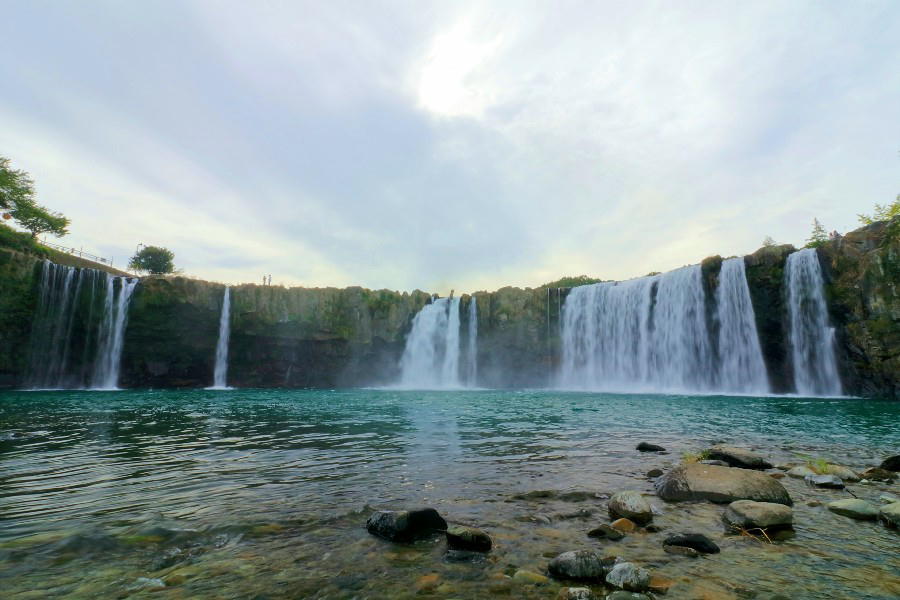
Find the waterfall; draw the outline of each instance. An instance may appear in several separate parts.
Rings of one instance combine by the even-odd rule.
[[[90,362],[90,347],[93,340],[92,335],[94,307],[100,299],[105,287],[105,272],[59,265],[44,260],[41,269],[37,304],[31,332],[25,382],[25,387],[32,389],[61,389],[85,386],[86,380],[85,368]]]
[[[98,352],[91,384],[92,389],[112,390],[117,388],[118,384],[119,370],[130,301],[138,280],[125,277],[117,277],[107,276],[107,287],[103,317],[100,329]]]
[[[227,389],[228,352],[230,333],[230,288],[226,286],[224,292],[222,307],[220,317],[218,340],[216,349],[214,375],[213,389]]]
[[[478,369],[477,354],[477,338],[478,334],[477,311],[477,301],[475,296],[471,296],[469,304],[468,327],[468,345],[466,375],[466,385],[474,388],[477,384],[477,373]]]
[[[770,392],[766,368],[764,363],[746,276],[744,258],[738,257],[725,260],[721,266],[716,294],[717,316],[719,327],[718,343],[719,371],[718,390],[735,393],[755,393],[764,394]]]
[[[621,282],[607,282],[575,287],[569,293],[562,310],[562,357],[560,384],[564,387],[577,389],[667,391],[705,391],[715,388],[714,358],[705,312],[706,301],[700,266],[693,265],[663,274]]]
[[[460,303],[459,298],[447,298],[437,299],[423,307],[414,318],[412,325],[400,363],[401,369],[400,386],[405,387],[423,389],[435,389],[460,387],[459,366],[460,343],[459,332],[460,326],[459,309]]]
[[[788,310],[790,329],[790,346],[797,394],[812,396],[838,396],[842,394],[842,387],[838,373],[834,347],[834,329],[830,327],[824,293],[824,283],[816,249],[808,248],[793,253],[788,256],[785,273],[785,286],[787,290]]]

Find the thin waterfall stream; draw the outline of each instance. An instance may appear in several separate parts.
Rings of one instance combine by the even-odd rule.
[[[214,372],[214,381],[211,389],[227,389],[228,352],[230,333],[230,287],[226,286],[224,291],[222,307],[220,315],[219,331],[216,350]]]

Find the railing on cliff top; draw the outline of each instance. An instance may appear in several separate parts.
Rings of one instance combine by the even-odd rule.
[[[112,268],[114,259],[97,256],[83,251],[83,249],[71,247],[66,247],[43,240],[39,240],[39,243],[44,246],[81,258],[85,258],[89,260],[107,265]]]

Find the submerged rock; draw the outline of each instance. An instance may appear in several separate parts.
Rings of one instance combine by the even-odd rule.
[[[447,523],[434,508],[424,508],[410,511],[377,511],[368,518],[366,526],[369,533],[391,541],[402,542],[423,538],[447,529]]]
[[[758,502],[747,500],[741,500],[730,503],[723,516],[725,523],[732,529],[753,529],[786,528],[792,526],[792,509],[782,504],[766,502]]]
[[[668,501],[695,500],[706,500],[718,503],[725,503],[743,499],[764,502],[772,502],[790,506],[792,501],[787,491],[780,482],[762,473],[750,470],[688,463],[679,465],[657,480],[655,485],[659,497]]]
[[[625,537],[625,534],[609,525],[605,524],[602,524],[586,533],[589,537],[607,539],[611,541],[617,541]]]
[[[609,558],[603,558],[595,552],[587,550],[565,552],[552,559],[547,567],[552,576],[561,579],[567,579],[591,581],[602,581],[607,573],[614,563],[615,559]]]
[[[663,546],[676,546],[692,548],[698,552],[706,554],[719,553],[720,549],[711,539],[704,535],[693,533],[679,533],[667,537],[663,542]]]
[[[652,520],[653,516],[651,505],[639,492],[633,491],[622,491],[613,495],[608,504],[608,511],[611,519],[626,518],[638,524],[647,524]]]
[[[534,585],[543,585],[549,583],[550,580],[546,576],[523,569],[518,569],[513,576],[513,580],[520,583]]]
[[[670,554],[683,556],[692,558],[696,558],[700,556],[700,553],[696,550],[692,548],[684,546],[664,545],[663,548],[666,553]]]
[[[852,498],[850,499],[845,499],[832,502],[827,505],[828,510],[840,515],[859,520],[870,520],[875,521],[878,517],[878,508],[870,503],[859,499]]]
[[[463,550],[479,552],[486,552],[490,550],[492,546],[492,541],[489,535],[483,531],[477,528],[454,525],[447,528],[446,536],[448,544],[448,548],[455,550]]]
[[[900,502],[895,502],[890,504],[884,505],[880,508],[878,517],[886,526],[894,528],[900,528]]]
[[[707,455],[710,459],[721,460],[733,467],[748,469],[761,470],[772,468],[773,465],[757,454],[745,449],[722,445],[715,445],[707,450]]]
[[[804,478],[807,484],[814,487],[830,489],[843,489],[845,486],[842,480],[835,475],[826,475],[808,475]]]
[[[651,577],[649,571],[629,562],[623,562],[613,566],[606,576],[606,583],[614,587],[633,592],[641,592],[646,591],[649,587]]]
[[[596,597],[590,589],[588,588],[565,587],[560,590],[557,596],[557,600],[596,600]]]
[[[661,476],[665,473],[660,469],[651,469],[651,470],[647,472],[646,476],[649,478],[656,478]]]
[[[605,600],[651,600],[650,596],[642,593],[637,593],[621,590],[617,590],[607,595]]]
[[[887,458],[881,463],[880,468],[890,471],[895,472],[900,472],[900,455],[896,455]]]
[[[663,447],[658,445],[652,444],[646,442],[642,442],[637,445],[636,450],[643,452],[663,452],[667,450]]]

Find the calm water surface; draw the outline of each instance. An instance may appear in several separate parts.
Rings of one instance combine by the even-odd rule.
[[[756,448],[775,462],[821,458],[862,469],[900,450],[900,403],[789,398],[746,398],[489,391],[423,392],[376,390],[328,391],[191,391],[49,392],[0,392],[0,585],[7,597],[302,598],[489,597],[554,598],[559,585],[522,585],[508,577],[519,567],[544,573],[548,557],[564,550],[590,547],[636,561],[678,582],[668,597],[768,598],[787,589],[793,598],[820,597],[888,598],[900,595],[899,535],[875,524],[853,522],[806,503],[849,497],[847,493],[812,490],[793,480],[783,480],[795,500],[796,538],[774,545],[723,535],[720,506],[658,504],[656,523],[668,531],[684,529],[707,532],[723,547],[722,555],[694,561],[662,553],[660,543],[666,533],[633,535],[616,544],[588,539],[584,532],[607,520],[602,496],[623,489],[653,490],[647,470],[667,467],[716,440]],[[497,548],[485,558],[458,561],[446,555],[440,540],[399,547],[370,537],[362,527],[372,508],[396,508],[423,504],[433,505],[451,521],[480,526],[492,532]],[[852,486],[857,496],[874,498],[885,492],[900,494],[896,484]],[[667,455],[636,453],[633,447],[642,440],[668,447]],[[421,575],[438,574],[438,586],[423,590]],[[543,498],[523,494],[549,489]]]

